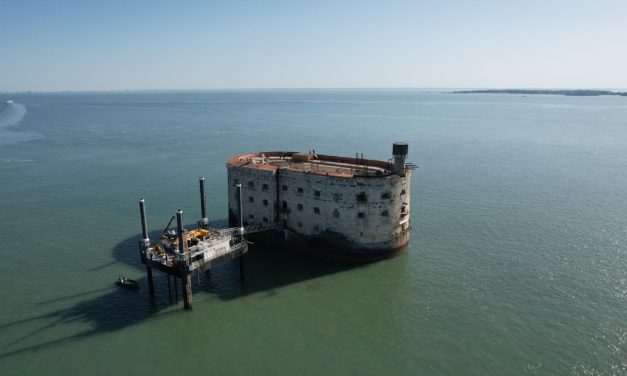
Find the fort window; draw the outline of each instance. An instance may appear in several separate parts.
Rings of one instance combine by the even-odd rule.
[[[263,200],[263,205],[266,206],[268,206],[268,200],[266,199]]]
[[[248,184],[248,188],[250,189],[254,189],[255,186],[253,181],[249,181]]]
[[[286,201],[282,201],[282,209],[287,210],[288,206],[287,207],[287,203]]]
[[[303,188],[299,187],[298,189],[297,187],[297,195],[302,195],[304,191]]]
[[[267,217],[263,217],[263,219],[262,219],[264,223],[267,223],[268,222],[268,218]]]
[[[321,192],[317,190],[315,190],[314,193],[314,197],[319,197],[321,196]]]
[[[263,184],[262,186],[262,190],[265,191],[267,191],[269,188],[268,184]]]
[[[336,202],[338,202],[342,200],[343,195],[340,193],[334,193],[333,196],[333,200]]]
[[[406,193],[406,190],[404,189],[403,189],[400,194],[403,195],[407,194]]]
[[[381,215],[381,216],[388,217],[389,215],[389,214],[388,210],[386,210],[382,212]]]
[[[356,195],[356,201],[360,203],[363,203],[368,201],[367,196],[365,192],[362,192]]]
[[[298,204],[297,207],[298,210],[301,211],[303,210],[303,206],[302,204]]]
[[[315,214],[320,214],[320,208],[316,207],[314,207],[313,210]]]
[[[254,201],[254,197],[250,196],[248,201],[251,203],[255,202]]]
[[[250,220],[254,220],[254,215],[252,214],[250,214],[249,217]]]
[[[340,217],[340,214],[338,210],[336,209],[334,209],[332,215],[333,213],[333,217],[338,218]]]
[[[391,194],[390,192],[386,192],[381,195],[381,199],[389,199],[391,198]]]
[[[282,185],[282,189],[283,191],[287,191],[288,187],[287,189],[287,185]]]
[[[364,212],[358,212],[358,218],[362,218],[362,219],[366,217],[364,216],[366,216]]]

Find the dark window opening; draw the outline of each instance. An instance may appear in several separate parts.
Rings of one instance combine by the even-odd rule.
[[[336,209],[334,209],[333,212],[333,217],[338,218],[340,217],[340,214],[338,210]]]
[[[358,214],[358,218],[363,218],[361,219],[365,218],[365,213],[363,212],[359,212]]]
[[[304,191],[303,188],[299,188],[301,187],[297,188],[297,193],[298,195],[302,195]]]
[[[253,181],[249,181],[248,184],[248,188],[250,189],[254,189],[255,186]]]
[[[381,215],[382,216],[386,217],[390,215],[389,214],[388,210],[386,210],[382,212]]]
[[[302,211],[303,209],[303,205],[302,204],[298,204],[297,207],[298,210]]]
[[[282,185],[282,189],[283,191],[287,191],[287,185]]]
[[[356,198],[357,202],[363,203],[368,201],[367,196],[365,192],[362,192],[358,194],[357,193]]]
[[[333,196],[333,198],[335,202],[339,202],[342,198],[343,195],[340,193],[334,193]]]
[[[262,190],[267,191],[269,188],[268,184],[263,184],[262,186]]]
[[[404,189],[403,189],[400,194],[403,195],[407,194],[406,193],[406,190]]]
[[[320,208],[316,207],[314,207],[313,210],[315,214],[319,214],[320,212]]]
[[[262,219],[264,223],[267,223],[268,222],[268,218],[267,217],[263,217],[263,219]]]
[[[254,201],[254,197],[250,196],[248,201],[251,203],[255,202]]]
[[[268,200],[266,199],[263,200],[263,205],[266,206],[268,206]]]
[[[254,215],[252,214],[250,214],[249,217],[250,220],[253,220],[254,219]]]
[[[287,203],[286,201],[282,201],[282,209],[287,209]]]
[[[314,191],[314,195],[315,197],[319,197],[321,196],[321,192],[317,190]]]
[[[391,194],[390,192],[386,192],[381,195],[381,199],[389,199],[391,198]]]

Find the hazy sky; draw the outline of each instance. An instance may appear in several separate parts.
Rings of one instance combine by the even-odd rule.
[[[397,1],[344,1],[340,0],[282,1],[174,1],[0,0],[0,91],[45,90],[190,89],[241,88],[392,87],[510,87],[627,88],[627,0],[579,0]]]

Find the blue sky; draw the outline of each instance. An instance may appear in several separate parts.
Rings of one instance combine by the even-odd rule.
[[[0,0],[0,91],[22,91],[158,89],[397,87],[492,87],[627,88],[627,0],[618,0],[422,1],[267,1],[148,1]]]

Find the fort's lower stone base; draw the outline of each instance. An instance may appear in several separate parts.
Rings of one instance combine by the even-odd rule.
[[[378,244],[358,244],[351,242],[344,238],[332,233],[314,237],[302,236],[290,230],[279,230],[277,231],[271,231],[249,235],[249,239],[254,243],[279,247],[303,253],[311,254],[316,257],[327,260],[336,261],[369,262],[377,261],[395,256],[402,253],[406,250],[409,243],[409,237],[408,232],[406,235],[389,242]]]

